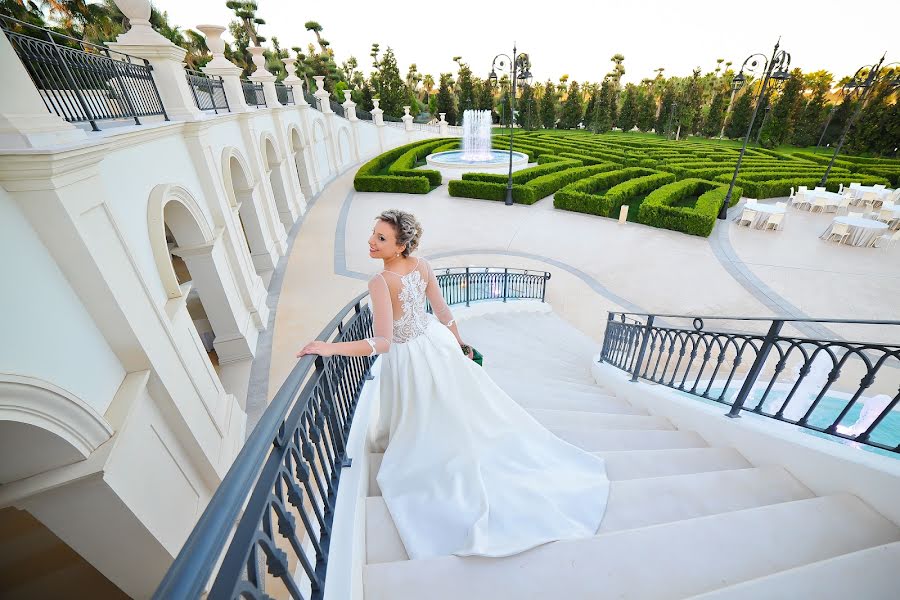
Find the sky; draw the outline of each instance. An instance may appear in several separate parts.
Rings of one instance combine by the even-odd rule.
[[[258,31],[270,39],[275,35],[282,47],[305,46],[316,38],[302,26],[311,19],[323,25],[322,36],[330,42],[338,65],[353,54],[366,74],[371,69],[370,48],[373,41],[394,49],[403,76],[413,61],[421,74],[431,73],[437,82],[440,72],[457,72],[452,57],[461,55],[477,76],[487,76],[496,53],[512,53],[513,44],[530,55],[535,81],[557,80],[563,73],[578,81],[599,81],[611,68],[610,57],[617,52],[625,55],[625,82],[639,83],[643,78],[655,76],[654,68],[665,67],[664,75],[688,76],[699,65],[705,73],[714,70],[717,57],[733,62],[736,71],[748,56],[757,52],[769,56],[780,35],[782,49],[791,54],[791,66],[807,71],[826,69],[840,78],[877,61],[887,51],[886,63],[900,60],[900,40],[895,31],[900,10],[896,2],[869,0],[763,0],[739,3],[701,0],[620,0],[616,2],[574,0],[498,2],[462,0],[440,3],[344,0],[258,0],[258,15],[267,21]],[[153,0],[153,5],[169,14],[170,22],[187,29],[203,23],[227,26],[233,15],[223,0]]]

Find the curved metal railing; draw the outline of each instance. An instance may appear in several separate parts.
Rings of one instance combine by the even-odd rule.
[[[72,123],[88,122],[95,131],[100,130],[97,121],[132,118],[136,124],[140,124],[140,117],[161,116],[169,120],[152,75],[152,68],[149,61],[77,39],[0,14],[0,26],[30,76],[48,111]]]
[[[185,68],[185,73],[187,81],[193,95],[195,102],[199,109],[204,110],[212,110],[217,115],[219,111],[230,112],[230,108],[228,104],[221,76],[211,75],[207,75],[199,71]]]
[[[794,424],[806,429],[894,453],[900,453],[900,411],[895,410],[900,400],[900,343],[850,342],[838,339],[813,339],[784,332],[785,326],[801,323],[860,328],[877,327],[880,334],[891,333],[889,339],[900,339],[900,321],[805,319],[770,319],[626,313],[610,312],[600,360],[631,373],[633,382],[640,378],[690,394],[730,406],[729,416],[735,417],[746,411]],[[730,322],[755,331],[713,331],[705,329],[707,321]]]
[[[290,598],[323,598],[335,505],[342,468],[350,465],[346,445],[355,410],[375,357],[307,357],[298,361],[253,430],[154,595],[155,600],[196,600],[210,587],[207,599],[265,598],[267,572]],[[544,299],[550,273],[503,268],[438,269],[437,280],[449,305],[483,300]],[[349,341],[374,336],[372,315],[365,294],[361,294],[340,310],[316,339],[326,341]]]

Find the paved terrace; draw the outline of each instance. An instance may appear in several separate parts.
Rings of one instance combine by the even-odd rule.
[[[388,207],[415,212],[426,231],[418,254],[429,259],[436,268],[454,266],[503,266],[551,271],[547,298],[558,314],[600,342],[607,310],[715,315],[883,319],[900,319],[900,244],[886,250],[841,246],[818,239],[835,215],[812,214],[788,208],[783,231],[775,232],[740,228],[730,221],[719,222],[709,239],[628,223],[620,226],[615,220],[553,209],[551,196],[531,206],[508,207],[496,202],[448,197],[445,185],[427,195],[357,193],[352,188],[355,167],[338,178],[317,197],[307,215],[292,231],[292,248],[280,265],[270,289],[274,323],[260,343],[271,346],[270,363],[268,349],[261,345],[250,386],[248,405],[251,423],[256,421],[266,399],[271,398],[296,362],[295,351],[320,332],[341,306],[366,289],[367,279],[381,267],[367,255],[367,240],[374,217]],[[870,326],[845,326],[829,331],[816,324],[788,330],[810,336],[836,334],[850,340],[891,341],[891,332]]]

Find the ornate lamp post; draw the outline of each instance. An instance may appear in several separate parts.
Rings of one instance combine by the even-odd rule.
[[[506,63],[509,63],[511,83],[510,98],[510,134],[509,167],[505,204],[512,205],[513,201],[512,191],[513,187],[512,181],[513,133],[515,121],[515,111],[514,106],[516,91],[517,80],[522,79],[527,82],[531,79],[530,66],[530,61],[527,53],[518,53],[514,43],[512,58],[502,53],[495,56],[492,63],[492,69],[489,76],[490,81],[497,84],[498,78],[495,67],[505,68]]]
[[[831,169],[843,145],[849,131],[859,116],[867,100],[870,90],[884,79],[891,79],[887,84],[893,88],[900,88],[900,69],[888,68],[900,64],[895,62],[887,65],[882,65],[886,55],[883,55],[877,64],[864,66],[858,69],[850,81],[843,86],[842,91],[845,98],[849,94],[858,94],[858,100],[856,109],[846,124],[831,160],[820,181],[819,186],[825,187]]]
[[[732,80],[733,89],[738,89],[747,81],[743,73],[745,69],[751,73],[755,73],[761,61],[764,76],[747,131],[744,138],[741,150],[729,188],[718,215],[719,220],[725,220],[727,216],[727,209],[731,201],[734,186],[759,107],[770,79],[777,81],[785,81],[790,78],[790,54],[783,50],[779,51],[780,37],[774,47],[772,57],[768,59],[760,53],[752,55],[745,60],[739,72]]]

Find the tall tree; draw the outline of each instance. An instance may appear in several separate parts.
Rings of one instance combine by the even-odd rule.
[[[703,126],[703,134],[707,137],[711,138],[717,136],[721,129],[724,118],[724,111],[726,107],[727,92],[723,89],[718,89],[715,93]]]
[[[534,90],[530,84],[526,83],[522,85],[522,93],[517,103],[517,121],[525,130],[533,130],[538,128],[540,124],[538,112],[538,105],[534,94]]]
[[[789,80],[785,83],[780,95],[772,108],[770,117],[761,132],[760,139],[761,145],[768,148],[773,148],[790,139],[802,109],[803,76],[801,69],[794,69]]]
[[[898,114],[895,89],[891,85],[898,75],[898,69],[890,70],[886,69],[879,74],[879,81],[871,90],[858,120],[852,127],[847,148],[848,153],[862,153],[886,156],[894,154],[900,140],[900,121],[898,121]]]
[[[257,33],[256,26],[265,24],[264,20],[255,16],[258,9],[257,3],[253,0],[238,1],[234,0],[226,1],[226,7],[232,10],[235,14],[253,45],[258,46],[267,39]]]
[[[610,131],[613,124],[611,112],[611,102],[613,98],[614,90],[614,85],[610,77],[606,77],[603,81],[599,92],[599,96],[595,104],[594,113],[591,118],[591,122],[590,129],[596,133],[604,133]]]
[[[697,133],[697,127],[700,121],[702,101],[702,82],[700,76],[702,70],[698,67],[693,70],[692,77],[685,82],[685,86],[678,103],[678,123],[681,128],[680,135],[686,137],[691,134]]]
[[[445,118],[448,123],[452,125],[457,125],[457,112],[453,95],[451,89],[453,85],[452,74],[448,73],[441,73],[439,87],[436,97],[436,108],[438,113],[446,113]]]
[[[657,134],[669,134],[668,128],[669,124],[668,121],[672,105],[676,100],[676,92],[674,82],[669,81],[665,84],[661,92],[661,102],[655,125],[655,130]]]
[[[383,57],[379,62],[378,80],[380,84],[379,94],[380,102],[380,107],[388,115],[398,117],[404,114],[402,108],[407,97],[405,82],[401,77],[398,65],[392,48],[388,46]]]
[[[638,108],[637,87],[633,84],[627,84],[624,91],[622,105],[618,117],[618,127],[625,132],[630,131],[636,126],[638,117]]]
[[[476,102],[475,87],[471,70],[467,63],[463,62],[460,57],[454,57],[458,65],[457,87],[458,109],[460,115],[464,114],[465,110],[474,110],[476,107]]]
[[[323,31],[323,27],[316,21],[307,21],[304,25],[305,29],[314,33],[321,52],[326,52],[329,45],[330,45],[328,41],[322,38],[321,33]]]
[[[560,113],[559,127],[563,129],[570,129],[577,128],[581,122],[583,117],[583,99],[580,87],[578,82],[573,80],[569,86],[566,99],[563,104]]]
[[[539,106],[539,115],[541,126],[545,129],[550,129],[555,128],[557,119],[557,102],[556,89],[552,81],[548,79],[544,87],[543,94],[540,99]]]
[[[642,87],[639,93],[637,125],[640,131],[647,132],[654,128],[655,124],[657,106],[655,97],[653,96],[652,83],[648,80],[648,84]]]
[[[824,125],[827,120],[826,97],[833,79],[832,75],[824,70],[811,73],[804,74],[805,87],[810,93],[809,99],[805,105],[793,132],[791,143],[798,146],[805,147],[816,145],[823,130]]]
[[[752,90],[746,89],[735,100],[729,121],[726,126],[725,133],[726,137],[736,139],[744,137],[748,128],[753,110],[753,95]]]

